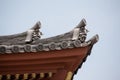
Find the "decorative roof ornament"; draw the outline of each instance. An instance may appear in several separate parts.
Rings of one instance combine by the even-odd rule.
[[[85,41],[87,34],[88,30],[86,29],[85,28],[86,24],[86,20],[84,19],[82,19],[80,23],[73,29],[73,35],[72,40],[77,40],[78,39],[82,41],[83,43]]]
[[[27,31],[27,33],[25,41],[27,43],[29,43],[39,38],[41,38],[42,32],[41,33],[39,29],[41,28],[41,23],[39,22],[37,22],[32,28]]]

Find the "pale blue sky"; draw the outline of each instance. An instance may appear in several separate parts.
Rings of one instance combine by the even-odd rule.
[[[120,23],[120,0],[18,0],[0,0],[0,35],[8,35],[23,32],[32,27],[37,21],[41,21],[42,25],[41,31],[44,33],[43,38],[52,36],[67,32],[71,30],[79,23],[82,18],[85,18],[87,22],[87,28],[90,32],[88,34],[88,39],[97,33],[100,37],[99,41],[93,48],[91,56],[88,57],[87,61],[83,64],[82,68],[78,71],[77,75],[74,76],[74,80],[120,80],[120,53],[119,48],[120,42],[120,31],[119,33],[120,27],[119,29]]]

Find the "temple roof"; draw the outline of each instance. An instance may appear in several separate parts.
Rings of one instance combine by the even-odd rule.
[[[72,30],[66,33],[56,36],[48,38],[40,39],[41,35],[38,34],[41,33],[39,30],[41,26],[41,23],[39,22],[36,23],[32,28],[25,32],[17,34],[4,36],[0,36],[0,53],[15,53],[28,51],[29,52],[35,52],[44,50],[45,51],[54,50],[59,49],[60,50],[66,47],[69,48],[79,47],[83,47],[83,46],[91,44],[90,41],[95,41],[92,44],[96,42],[98,39],[98,35],[96,35],[91,39],[89,41],[85,41],[86,39],[87,33],[87,29],[85,28],[86,24],[86,23],[85,19],[82,19],[78,25]],[[35,36],[32,35],[35,33]],[[26,42],[27,41],[29,42]],[[27,49],[24,49],[25,48]]]
[[[85,19],[82,19],[78,25],[72,30],[66,33],[52,37],[48,38],[41,39],[42,32],[40,32],[41,24],[42,23],[38,22],[31,28],[29,30],[22,33],[11,35],[4,36],[0,36],[0,63],[1,61],[0,68],[0,80],[23,80],[21,79],[27,80],[44,80],[48,79],[53,80],[72,80],[73,76],[77,73],[78,69],[81,68],[82,64],[86,61],[88,55],[90,55],[93,45],[97,42],[99,38],[98,35],[93,36],[92,38],[86,41],[87,34],[88,30],[85,28],[86,24],[86,23]],[[19,54],[19,53],[23,53],[24,54]]]

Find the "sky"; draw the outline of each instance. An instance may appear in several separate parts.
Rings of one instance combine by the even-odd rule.
[[[87,59],[87,60],[83,65],[81,69],[79,69],[77,74],[75,75],[73,80],[120,80],[120,52],[119,50],[120,40],[120,0],[0,0],[0,35],[9,35],[23,32],[27,30],[33,26],[37,21],[41,22],[42,26],[41,30],[43,34],[42,38],[45,38],[53,36],[67,32],[73,29],[83,18],[87,20],[87,25],[86,27],[89,31],[87,40],[96,34],[100,35],[99,36],[99,40],[94,46],[91,54]]]

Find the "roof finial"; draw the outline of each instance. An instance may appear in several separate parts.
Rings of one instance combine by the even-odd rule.
[[[41,24],[39,20],[32,28],[27,31],[27,35],[25,41],[27,43],[28,43],[36,39],[41,38],[42,32],[41,33],[39,29],[41,28]]]
[[[83,18],[80,22],[74,29],[73,31],[73,35],[72,40],[77,40],[78,39],[82,42],[84,42],[86,38],[86,35],[88,31],[89,30],[85,29],[86,24],[86,20]]]

